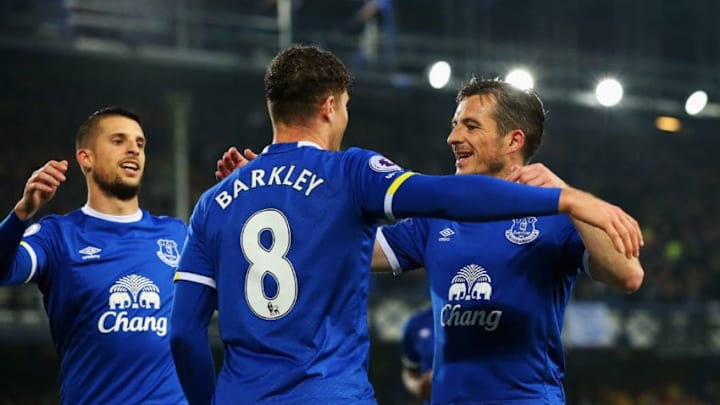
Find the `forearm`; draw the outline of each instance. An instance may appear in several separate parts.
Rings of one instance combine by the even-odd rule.
[[[19,255],[18,248],[24,232],[26,228],[26,224],[18,218],[14,211],[11,211],[9,215],[0,223],[0,284],[20,284],[26,280],[29,269],[25,268],[31,263],[24,263],[28,260],[22,260],[23,256]]]
[[[402,375],[403,384],[408,392],[418,399],[429,400],[430,398],[431,373],[422,374],[417,370],[411,370],[403,366]]]
[[[636,291],[642,283],[644,276],[644,271],[637,257],[629,258],[616,250],[608,235],[600,229],[578,220],[573,219],[574,224],[584,243],[589,256],[588,269],[593,279],[607,284],[617,291],[630,293]]]
[[[208,325],[214,309],[214,291],[205,286],[183,281],[177,281],[175,288],[175,295],[171,319],[171,349],[180,382],[190,404],[209,404],[214,394],[215,386],[215,371],[208,336]]]
[[[376,240],[374,243],[372,256],[371,263],[371,272],[391,272],[391,266],[388,259],[387,259],[386,255],[378,241]]]
[[[400,185],[393,199],[392,211],[396,217],[432,217],[463,221],[488,221],[514,218],[533,215],[549,215],[558,213],[560,189],[554,188],[543,188],[518,184],[481,175],[440,176],[413,175]]]

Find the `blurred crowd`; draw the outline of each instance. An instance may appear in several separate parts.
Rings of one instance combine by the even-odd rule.
[[[657,131],[646,134],[621,133],[602,137],[592,134],[559,134],[543,150],[543,157],[566,176],[569,183],[591,191],[622,206],[642,223],[646,244],[641,253],[641,260],[646,271],[645,283],[636,294],[620,298],[624,300],[652,302],[697,303],[716,299],[720,281],[720,252],[713,248],[720,243],[720,212],[716,209],[720,200],[714,191],[719,181],[720,165],[713,156],[720,143],[719,137],[709,134],[670,134]],[[576,290],[575,298],[580,300],[613,299],[613,295],[598,283],[590,283],[583,279]]]

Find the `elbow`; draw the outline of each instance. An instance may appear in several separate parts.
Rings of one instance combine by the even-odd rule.
[[[186,352],[187,348],[191,345],[191,331],[186,328],[183,328],[181,322],[173,322],[169,332],[170,336],[170,345],[171,351],[174,357],[177,357],[178,354],[182,354]]]
[[[624,293],[633,293],[637,291],[641,287],[644,277],[644,273],[643,269],[638,265],[637,268],[633,268],[626,276],[622,281],[621,288]]]
[[[184,352],[184,347],[186,347],[186,343],[184,338],[183,338],[182,334],[176,332],[175,328],[171,328],[170,339],[170,345],[172,356],[177,358],[177,355]]]

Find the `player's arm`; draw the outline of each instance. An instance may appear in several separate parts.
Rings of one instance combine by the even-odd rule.
[[[15,212],[19,219],[23,221],[27,221],[35,215],[40,208],[53,198],[58,188],[66,179],[65,174],[68,168],[68,162],[65,160],[60,161],[50,160],[44,166],[39,169],[34,171],[26,183],[22,197],[15,207]]]
[[[391,270],[391,266],[389,261],[384,251],[379,243],[377,238],[374,243],[373,252],[371,262],[371,270],[374,272],[387,272]]]
[[[419,367],[413,367],[403,364],[402,371],[402,378],[403,384],[408,392],[418,399],[426,400],[430,399],[431,392],[432,370],[428,370],[425,374],[422,374]]]
[[[600,230],[581,221],[573,219],[574,225],[585,245],[588,255],[588,271],[593,279],[607,284],[617,291],[630,293],[638,290],[643,282],[644,271],[637,257],[628,257],[617,252],[614,248],[608,236]]]
[[[401,359],[402,367],[401,375],[403,383],[407,391],[415,397],[421,399],[426,400],[430,400],[432,373],[432,369],[422,374],[421,356],[414,343],[413,336],[417,336],[417,330],[416,325],[418,318],[417,312],[416,315],[412,317],[404,324],[401,341],[401,349],[402,355]]]
[[[638,223],[621,209],[580,190],[572,188],[551,188],[533,187],[480,175],[427,176],[406,172],[396,178],[387,191],[385,207],[386,214],[391,220],[394,216],[407,217],[433,217],[464,221],[485,221],[514,218],[533,215],[547,215],[564,212],[579,220],[600,228],[609,236],[616,250],[630,257],[638,255],[643,242]]]
[[[247,147],[242,153],[234,146],[233,146],[226,150],[216,164],[216,169],[215,176],[218,181],[223,179],[228,176],[231,172],[240,167],[241,167],[257,157],[257,154]]]
[[[17,202],[13,211],[0,224],[0,285],[10,285],[21,284],[30,280],[38,265],[38,252],[27,246],[19,250],[21,240],[28,223],[38,210],[54,196],[57,189],[66,179],[65,174],[67,170],[67,161],[57,161],[51,160],[38,170],[34,171],[26,183],[22,198]]]
[[[190,281],[178,280],[175,284],[175,289],[170,326],[171,350],[180,382],[189,404],[209,404],[214,394],[215,386],[215,370],[208,335],[208,326],[217,305],[216,291],[208,286]]]
[[[11,211],[9,215],[0,223],[0,285],[14,285],[21,284],[28,279],[32,271],[32,262],[31,257],[25,249],[19,249],[21,240],[26,227],[26,223],[20,220],[14,211]]]
[[[572,220],[584,244],[589,256],[588,269],[593,279],[607,284],[619,291],[626,292],[634,292],[641,286],[644,276],[644,271],[636,255],[631,257],[618,253],[608,235],[599,229],[573,217]],[[524,184],[546,187],[553,187],[568,188],[566,183],[541,163],[537,163],[526,166],[515,167],[507,180],[520,182]]]

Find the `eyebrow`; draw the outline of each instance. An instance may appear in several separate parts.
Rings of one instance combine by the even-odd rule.
[[[119,131],[117,132],[113,132],[107,135],[110,137],[119,136],[121,136],[126,138],[133,137],[133,135],[131,135],[125,132]],[[144,135],[140,135],[139,138],[145,141],[146,139]],[[137,139],[137,136],[135,136],[136,137]]]
[[[479,127],[483,127],[482,123],[474,118],[467,117],[461,120],[462,123],[467,125],[469,123]]]

